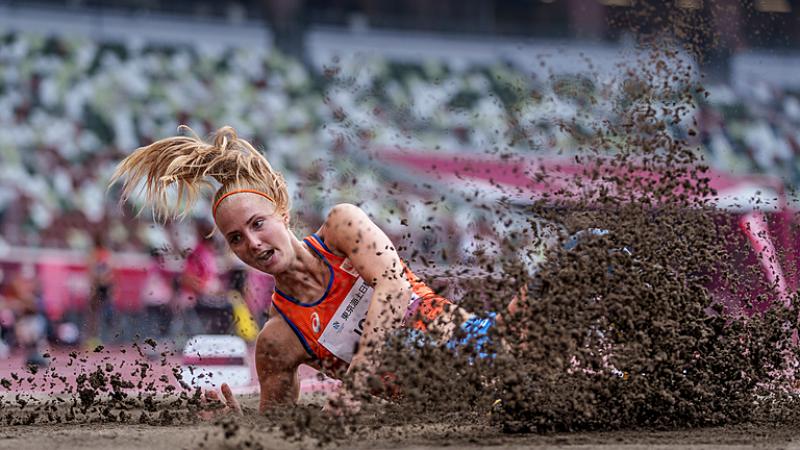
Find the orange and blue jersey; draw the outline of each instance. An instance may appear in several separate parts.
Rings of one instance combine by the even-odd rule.
[[[304,239],[304,243],[326,264],[329,271],[329,282],[321,298],[306,304],[276,288],[272,298],[272,305],[293,330],[310,356],[326,366],[336,368],[349,365],[362,334],[367,312],[374,290],[358,273],[348,258],[334,254],[317,234],[313,234]],[[415,276],[411,270],[404,266],[406,276],[411,284],[412,294],[403,324],[424,331],[427,324],[441,314],[448,300],[438,295],[429,287]]]

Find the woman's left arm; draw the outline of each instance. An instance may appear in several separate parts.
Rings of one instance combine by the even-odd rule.
[[[354,375],[356,383],[361,386],[367,381],[367,377],[375,372],[373,352],[379,352],[391,331],[400,327],[411,296],[411,285],[406,276],[404,266],[393,244],[386,234],[359,207],[349,204],[339,204],[334,207],[329,214],[322,231],[328,244],[346,255],[362,278],[373,287],[374,291],[365,322],[363,334],[348,371]]]

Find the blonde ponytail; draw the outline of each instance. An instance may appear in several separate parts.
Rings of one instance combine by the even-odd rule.
[[[122,201],[128,200],[140,181],[144,179],[145,202],[152,206],[158,219],[169,219],[183,217],[189,213],[203,191],[212,189],[211,177],[221,184],[212,199],[212,205],[225,194],[235,190],[249,189],[262,192],[272,199],[276,207],[276,212],[285,213],[290,209],[289,195],[284,178],[280,172],[274,170],[266,158],[247,141],[238,137],[233,127],[225,126],[216,131],[212,143],[208,143],[199,137],[188,126],[182,125],[178,129],[188,131],[191,135],[166,138],[139,148],[119,163],[111,179],[110,185],[124,178]],[[174,203],[169,201],[169,191],[175,188],[177,197]]]

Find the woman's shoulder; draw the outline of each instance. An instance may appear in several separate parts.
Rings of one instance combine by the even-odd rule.
[[[331,208],[325,220],[325,223],[350,220],[356,218],[366,217],[366,214],[363,209],[356,205],[351,203],[338,203]]]
[[[367,223],[371,224],[372,220],[362,208],[354,204],[348,203],[340,203],[333,206],[329,211],[320,229],[341,229],[341,231],[351,230],[361,224]]]
[[[359,206],[349,203],[340,203],[333,206],[330,210],[322,224],[315,234],[320,239],[331,249],[334,254],[344,255],[344,252],[340,250],[346,241],[350,239],[351,233],[354,227],[358,227],[358,223],[364,220],[370,220],[366,214]]]

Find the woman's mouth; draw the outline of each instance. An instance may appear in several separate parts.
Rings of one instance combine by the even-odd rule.
[[[262,265],[267,266],[270,264],[273,257],[275,253],[275,249],[270,249],[263,252],[258,255],[257,259]]]

